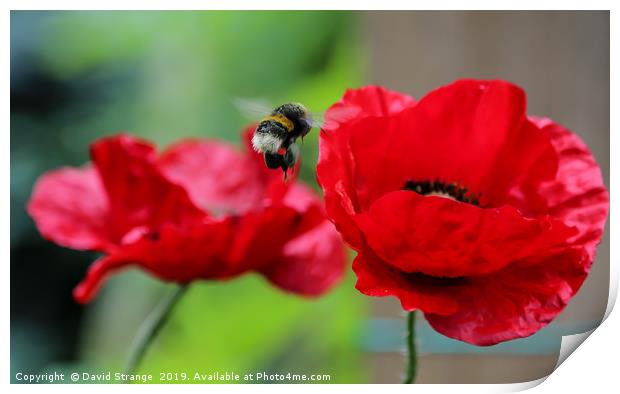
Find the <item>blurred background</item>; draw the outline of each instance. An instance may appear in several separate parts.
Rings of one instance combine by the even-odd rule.
[[[225,139],[237,145],[239,129],[247,123],[231,103],[234,97],[259,98],[276,103],[299,101],[320,112],[339,98],[345,89],[375,82],[419,98],[430,90],[459,78],[505,78],[523,87],[528,94],[530,114],[549,116],[578,133],[591,146],[609,186],[609,12],[51,12],[13,11],[11,15],[11,372],[27,372],[116,370],[122,366],[129,345],[141,321],[171,288],[138,271],[127,271],[113,278],[93,303],[83,307],[72,302],[71,291],[96,256],[61,248],[42,240],[24,209],[36,178],[46,170],[65,165],[77,166],[87,162],[90,141],[123,130],[155,141],[161,147],[180,138],[192,136]],[[398,383],[403,373],[404,318],[395,299],[371,299],[356,292],[352,272],[336,290],[314,302],[279,292],[255,274],[224,283],[204,282],[193,284],[143,361],[140,371],[218,371],[284,373],[326,373],[337,383]],[[419,320],[419,383],[489,383],[530,381],[550,374],[557,361],[561,336],[594,328],[601,320],[607,304],[609,277],[609,240],[607,231],[590,276],[564,313],[535,336],[481,349],[440,336]],[[316,133],[310,134],[302,145],[302,179],[317,190],[314,173],[317,155]]]

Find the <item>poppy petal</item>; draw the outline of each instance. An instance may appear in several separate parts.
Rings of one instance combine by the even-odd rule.
[[[290,241],[284,246],[281,259],[261,271],[273,284],[283,289],[299,294],[310,296],[317,296],[327,291],[343,278],[346,261],[341,239],[339,235],[330,222],[324,221],[322,224]]]
[[[164,177],[156,165],[156,149],[149,143],[127,135],[119,135],[99,140],[91,146],[91,156],[100,175],[109,198],[110,206],[109,226],[111,231],[119,241],[126,233],[135,227],[146,225],[156,227],[164,223],[174,223],[181,225],[203,219],[207,214],[194,205],[183,188]]]
[[[515,200],[514,204],[531,210],[532,214],[547,213],[552,216],[563,220],[566,224],[577,228],[578,234],[571,240],[571,244],[584,245],[593,261],[596,247],[602,236],[609,208],[609,195],[604,184],[600,168],[589,149],[579,137],[564,127],[548,119],[531,119],[542,132],[550,138],[559,158],[558,172],[555,179],[532,187],[525,185],[513,191]]]
[[[337,128],[339,124],[369,116],[383,116],[397,113],[416,104],[416,100],[405,94],[389,90],[384,87],[375,85],[370,85],[356,89],[347,89],[340,101],[332,105],[325,113],[325,124],[322,128],[327,131]]]
[[[558,220],[545,216],[534,219],[525,218],[515,208],[508,206],[486,209],[438,196],[425,196],[409,191],[397,191],[385,195],[374,202],[369,211],[356,215],[355,219],[370,247],[385,262],[404,272],[424,274],[437,277],[456,277],[480,275],[496,271],[516,261],[527,257],[548,254],[565,247],[567,239],[575,234],[576,230],[568,227]]]
[[[290,186],[281,204],[271,205],[261,211],[250,212],[237,218],[236,238],[229,257],[230,264],[232,273],[252,269],[261,269],[281,259],[283,247],[291,240],[315,228],[326,221],[325,216],[318,199],[310,189],[298,184]]]
[[[168,148],[159,159],[159,164],[166,177],[185,188],[196,205],[211,212],[220,214],[245,212],[261,203],[265,191],[265,187],[251,158],[243,155],[233,147],[223,143],[201,140],[184,141]]]
[[[347,243],[353,247],[359,247],[363,242],[361,234],[352,218],[359,208],[359,204],[357,200],[357,193],[352,183],[354,168],[354,164],[346,138],[340,132],[329,134],[321,132],[319,143],[319,159],[317,165],[317,181],[323,189],[326,212]]]
[[[277,261],[262,270],[263,274],[273,283],[286,290],[310,296],[316,296],[326,291],[342,278],[344,273],[345,257],[340,236],[331,223],[326,220],[324,212],[315,194],[306,186],[300,184],[296,184],[289,189],[283,202],[289,207],[304,213],[303,223],[299,223],[293,231],[291,239],[283,247],[283,252]]]
[[[119,247],[108,255],[96,261],[89,269],[86,278],[74,289],[74,298],[81,303],[86,303],[92,300],[104,282],[112,273],[124,268],[133,266],[143,269],[164,280],[180,283],[186,283],[198,278],[212,279],[221,275],[229,269],[226,263],[225,255],[232,245],[234,230],[231,220],[227,219],[223,221],[194,225],[190,228],[182,229],[175,226],[165,225],[157,233],[146,229],[136,241]]]
[[[353,263],[353,270],[357,277],[356,289],[369,296],[393,296],[399,299],[404,310],[420,309],[426,312],[440,314],[449,314],[457,311],[457,303],[445,289],[449,286],[457,286],[462,279],[454,278],[433,278],[428,276],[416,274],[405,274],[386,265],[370,253],[359,253]]]
[[[99,177],[95,169],[89,166],[82,168],[64,168],[49,172],[42,176],[36,183],[27,208],[28,213],[34,220],[39,231],[43,237],[65,247],[81,250],[104,250],[109,242],[108,234],[106,230],[107,211],[107,199]]]
[[[330,107],[326,112],[325,116],[326,124],[320,134],[319,145],[319,160],[317,166],[317,180],[323,189],[326,209],[335,224],[347,243],[353,246],[362,244],[361,235],[351,217],[359,207],[356,192],[352,182],[355,165],[348,141],[349,128],[345,127],[338,128],[338,124],[346,126],[355,121],[367,117],[393,114],[415,105],[415,100],[411,97],[379,86],[371,85],[361,88],[347,90],[341,100]]]
[[[73,290],[73,296],[76,302],[83,304],[89,303],[93,299],[110,275],[116,270],[130,263],[117,262],[112,256],[106,256],[96,260],[89,268],[86,275],[86,278],[79,283]]]
[[[401,189],[408,180],[423,181],[440,180],[447,183],[454,182],[460,183],[473,193],[481,194],[481,199],[485,205],[501,206],[509,188],[528,171],[539,181],[552,179],[557,168],[557,159],[549,140],[527,122],[525,115],[525,94],[520,88],[502,81],[479,81],[463,80],[431,92],[414,106],[392,116],[370,118],[342,126],[346,135],[350,135],[349,142],[355,165],[352,182],[355,186],[361,207],[365,209],[377,198],[392,191]],[[536,171],[530,171],[533,165]]]
[[[285,206],[292,208],[303,215],[302,222],[297,225],[297,235],[310,230],[316,226],[321,225],[326,219],[325,211],[321,202],[315,193],[308,187],[300,183],[296,183],[289,187],[282,201]]]
[[[456,312],[448,315],[440,315],[425,311],[427,320],[435,330],[449,337],[476,345],[485,346],[517,338],[526,337],[536,332],[551,322],[565,307],[578,290],[588,274],[591,261],[583,248],[574,248],[535,263],[514,265],[496,274],[486,276],[469,278],[461,285],[444,288],[445,292],[459,304]]]
[[[282,248],[295,233],[296,227],[303,219],[303,214],[287,207],[281,206],[277,207],[269,207],[261,212],[250,212],[237,219],[235,241],[231,247],[228,260],[229,264],[228,275],[232,275],[252,269],[259,269],[271,263],[280,257]]]

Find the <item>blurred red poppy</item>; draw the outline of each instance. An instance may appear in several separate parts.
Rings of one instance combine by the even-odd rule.
[[[267,171],[262,158],[246,145],[243,153],[224,143],[204,140],[186,140],[173,146],[158,155],[153,144],[128,135],[119,135],[96,141],[91,147],[92,164],[81,168],[62,168],[45,174],[37,181],[28,206],[28,211],[42,235],[57,244],[74,249],[101,251],[104,255],[91,266],[85,279],[74,289],[74,298],[81,303],[90,302],[105,278],[111,273],[129,266],[136,266],[166,281],[185,283],[198,279],[227,279],[249,272],[259,272],[279,288],[305,296],[316,296],[330,289],[343,275],[345,258],[340,237],[331,224],[326,220],[321,201],[307,187],[292,181],[284,183],[281,173]]]
[[[444,335],[477,345],[488,345],[533,334],[559,314],[578,290],[588,274],[601,238],[608,209],[608,195],[602,180],[600,169],[586,146],[575,134],[550,120],[526,117],[526,94],[515,85],[502,81],[461,80],[431,92],[418,102],[405,95],[374,86],[349,91],[325,114],[328,126],[321,134],[317,176],[324,192],[327,212],[346,242],[359,252],[352,266],[358,278],[356,288],[368,296],[396,296],[406,311],[421,310],[434,328]],[[342,120],[343,108],[357,115]]]

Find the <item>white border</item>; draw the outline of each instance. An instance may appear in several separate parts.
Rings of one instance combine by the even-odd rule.
[[[226,1],[174,0],[176,1],[152,0],[147,2],[138,0],[115,0],[99,1],[59,0],[52,2],[47,2],[43,0],[6,0],[2,3],[8,4],[8,9],[21,10],[79,10],[83,9],[98,10],[139,10],[143,9],[158,10],[272,10],[290,9],[303,10],[400,10],[404,9],[421,10],[552,10],[605,10],[612,9],[613,1],[607,0],[573,1],[569,0],[560,1],[546,0],[499,1],[487,0],[470,0],[466,2],[461,0],[447,0],[425,1],[415,0],[406,2],[395,0],[382,0],[381,2],[368,0],[343,0],[339,1],[327,0],[279,0],[251,1],[246,0]],[[553,6],[564,6],[559,8]]]
[[[6,0],[1,3],[5,11],[2,17],[2,41],[4,88],[2,96],[3,106],[4,129],[2,135],[2,166],[0,178],[5,189],[0,195],[3,209],[0,224],[4,277],[2,312],[5,356],[2,362],[4,372],[2,378],[6,385],[9,381],[10,359],[9,351],[10,285],[9,213],[10,209],[9,189],[10,159],[10,106],[10,51],[9,46],[11,9],[33,10],[38,9],[86,9],[117,10],[148,9],[162,10],[173,9],[185,10],[212,9],[304,9],[308,10],[361,9],[371,10],[382,9],[402,9],[405,3],[401,1],[383,0],[379,3],[366,0],[336,2],[332,0],[296,1],[273,1],[267,0],[259,2],[239,1],[235,2],[184,0],[167,1],[155,0],[145,1],[127,0],[87,1],[69,0],[53,2],[26,0],[20,1]],[[416,392],[449,392],[470,393],[513,392],[535,387],[532,392],[543,393],[559,391],[569,392],[591,390],[597,387],[618,387],[617,355],[620,348],[620,320],[618,312],[610,315],[618,293],[618,240],[612,231],[611,236],[610,296],[606,315],[607,319],[592,334],[581,348],[555,371],[549,378],[527,383],[503,385],[416,385]],[[420,10],[435,9],[457,9],[478,10],[483,9],[516,10],[530,9],[535,10],[563,8],[577,10],[611,10],[611,70],[618,69],[618,28],[620,20],[615,13],[618,8],[615,1],[529,1],[435,1],[429,2],[407,2],[407,6]],[[111,387],[97,385],[83,386],[61,385],[11,385],[10,389],[15,391],[48,390],[61,390],[65,392],[81,392],[85,389],[106,393]],[[288,393],[293,389],[300,392],[314,393],[318,388],[313,385],[297,385],[293,388],[283,385],[253,385],[250,390]],[[113,390],[142,390],[150,392],[168,392],[175,389],[166,385],[147,385],[143,386],[117,386]],[[611,190],[618,186],[618,160],[611,154]],[[610,229],[618,222],[618,215],[614,208],[618,206],[618,197],[611,192]],[[410,392],[413,388],[402,385],[368,385],[369,390],[383,390],[388,387],[396,391]],[[611,108],[617,108],[618,79],[611,73]],[[207,389],[219,392],[229,392],[247,388],[241,386],[215,385]],[[611,110],[611,130],[618,132],[618,113]],[[203,385],[186,385],[183,390],[204,393],[206,389]],[[617,135],[610,131],[611,137],[610,151],[619,151]],[[338,385],[326,385],[319,389],[330,391],[340,390]]]

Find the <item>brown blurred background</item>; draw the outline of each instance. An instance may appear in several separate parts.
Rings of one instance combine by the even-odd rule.
[[[365,38],[371,52],[370,77],[371,81],[419,98],[430,90],[460,78],[499,79],[509,80],[525,89],[528,96],[528,114],[552,118],[577,133],[591,148],[603,172],[605,183],[609,188],[609,77],[609,12],[509,11],[505,12],[418,11],[414,12],[367,12],[365,16]],[[549,374],[556,364],[558,353],[547,354],[534,343],[518,355],[492,348],[473,355],[439,349],[423,355],[419,362],[418,383],[492,383],[530,381]],[[577,295],[549,329],[566,332],[590,328],[602,320],[607,304],[609,281],[609,232],[607,227],[603,241],[598,250],[598,256],[590,275]],[[404,368],[404,356],[397,351],[378,351],[368,356],[376,381],[383,383],[397,382]],[[395,299],[375,299],[373,303],[373,314],[379,319],[402,319],[401,309]]]

